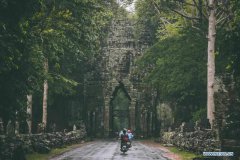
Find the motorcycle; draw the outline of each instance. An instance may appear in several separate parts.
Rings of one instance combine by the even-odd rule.
[[[122,143],[121,147],[121,151],[124,153],[128,151],[131,146],[131,142],[128,140],[124,140]]]

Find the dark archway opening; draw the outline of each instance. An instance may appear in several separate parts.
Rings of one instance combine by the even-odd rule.
[[[131,100],[131,99],[124,86],[123,83],[120,82],[118,86],[115,89],[112,96],[110,103],[110,136],[115,136],[117,135],[115,134],[124,128],[128,128],[130,125],[129,108]]]

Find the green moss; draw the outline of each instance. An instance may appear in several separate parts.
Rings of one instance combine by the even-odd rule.
[[[30,154],[26,156],[27,160],[46,160],[55,155],[58,155],[63,153],[69,150],[70,149],[70,145],[69,147],[61,148],[52,149],[50,153],[46,154],[42,154],[36,153]]]
[[[60,155],[70,150],[81,146],[83,144],[74,144],[74,145],[63,147],[65,148],[59,148],[53,149],[49,152],[51,153],[45,154],[34,153],[26,155],[26,160],[47,160],[54,156]]]
[[[34,154],[27,155],[26,158],[28,160],[44,160],[48,159],[49,154],[48,156],[48,154],[44,154],[32,153]]]
[[[191,160],[196,157],[198,157],[200,156],[191,152],[180,150],[179,148],[173,147],[167,147],[170,151],[180,156],[182,160]]]

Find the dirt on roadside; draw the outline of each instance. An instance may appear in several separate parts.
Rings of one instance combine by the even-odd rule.
[[[167,149],[168,148],[162,146],[158,143],[157,143],[152,140],[143,140],[139,142],[141,142],[141,143],[150,147],[159,148],[159,149],[164,151],[167,152],[163,155],[167,158],[173,160],[183,160],[180,156],[174,153],[173,153]]]

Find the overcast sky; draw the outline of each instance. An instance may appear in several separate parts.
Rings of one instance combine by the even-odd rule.
[[[134,2],[135,4],[136,0],[135,0],[134,1],[131,5],[130,4],[127,8],[126,6],[126,10],[130,12],[134,12],[135,10]]]
[[[135,10],[134,3],[138,0],[134,0],[134,1],[130,6],[129,4],[126,8],[126,10],[130,12],[134,12]],[[117,0],[118,4],[119,2],[121,6],[121,2]]]

